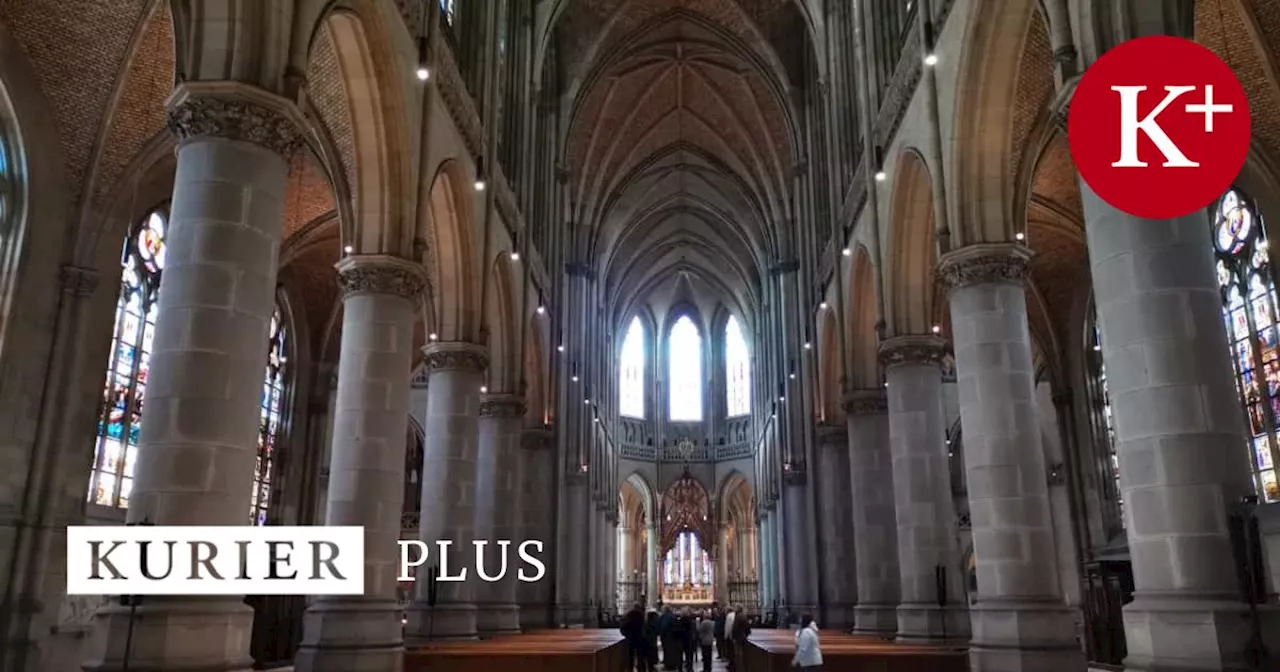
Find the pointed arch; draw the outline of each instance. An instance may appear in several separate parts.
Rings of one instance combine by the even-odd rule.
[[[859,245],[856,251],[852,268],[850,290],[848,294],[849,329],[847,334],[849,343],[851,387],[857,389],[869,389],[880,386],[882,377],[878,360],[878,337],[876,326],[878,319],[875,295],[876,289],[875,270],[866,247]]]
[[[828,423],[838,422],[841,416],[840,406],[841,396],[841,355],[839,348],[836,320],[832,310],[822,312],[820,319],[820,345],[818,361],[818,390],[820,405],[821,421]]]
[[[524,352],[523,373],[525,386],[526,412],[526,425],[542,425],[551,422],[551,410],[548,405],[548,399],[553,397],[547,388],[548,380],[544,373],[548,356],[544,332],[546,321],[535,313],[529,316],[526,322],[525,341],[523,347]]]
[[[479,288],[478,275],[475,271],[476,247],[472,234],[473,229],[472,196],[467,191],[468,179],[464,167],[457,160],[448,160],[441,164],[433,180],[426,220],[426,231],[419,231],[420,237],[428,241],[428,257],[425,261],[431,282],[435,323],[428,326],[443,341],[471,340],[478,322]]]
[[[931,180],[927,167],[922,157],[914,150],[905,150],[900,156],[893,181],[894,189],[890,207],[890,279],[888,286],[892,318],[892,333],[896,336],[928,333],[933,318],[934,288],[933,280],[936,255]]]
[[[646,478],[638,471],[633,471],[623,481],[629,483],[637,492],[641,497],[647,522],[656,522],[656,512],[657,504],[655,492],[653,488]]]
[[[743,326],[735,315],[730,314],[725,321],[724,332],[724,351],[726,375],[725,379],[727,398],[727,417],[739,417],[749,415],[751,411],[751,359],[750,348]]]
[[[686,314],[677,317],[667,332],[667,367],[668,399],[667,418],[673,421],[698,422],[704,418],[703,408],[704,400],[703,389],[706,380],[704,363],[706,343],[704,332],[690,316]]]
[[[626,417],[641,419],[646,418],[645,385],[649,333],[639,315],[635,315],[628,324],[618,356],[618,384],[619,414]]]
[[[518,344],[516,340],[518,322],[514,299],[517,290],[509,252],[501,252],[492,262],[490,267],[491,281],[488,288],[492,293],[491,300],[487,302],[487,313],[484,323],[488,333],[487,346],[489,353],[488,386],[491,391],[506,393],[516,392],[518,383],[517,352]]]

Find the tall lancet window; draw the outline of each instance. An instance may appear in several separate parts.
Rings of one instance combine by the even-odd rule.
[[[637,315],[631,322],[624,339],[620,355],[619,386],[619,412],[623,416],[641,419],[645,417],[644,398],[645,332],[641,319]]]
[[[668,339],[669,377],[669,418],[674,421],[684,421],[695,422],[702,420],[702,374],[701,369],[702,339],[697,327],[687,315],[679,318],[671,330]]]
[[[285,365],[287,361],[286,348],[286,337],[278,308],[271,321],[269,333],[269,350],[263,385],[257,458],[251,506],[251,521],[257,525],[266,525],[272,490],[273,466],[279,433],[284,384]]]
[[[439,0],[442,16],[446,22],[451,25],[454,23],[456,8],[456,0]]]
[[[1102,354],[1101,334],[1091,308],[1086,335],[1089,347],[1085,359],[1090,373],[1087,387],[1096,452],[1102,477],[1101,483],[1110,500],[1115,502],[1116,508],[1105,517],[1111,519],[1109,533],[1117,533],[1124,529],[1123,500],[1120,487],[1119,464],[1116,449],[1113,415],[1109,397],[1109,388]]]
[[[1251,460],[1256,486],[1267,502],[1280,500],[1280,491],[1275,468],[1280,459],[1280,448],[1277,444],[1277,418],[1280,414],[1280,353],[1277,349],[1276,291],[1263,223],[1252,201],[1242,192],[1234,188],[1227,191],[1217,205],[1213,231],[1218,277],[1224,303],[1224,315],[1239,392],[1248,417]]]
[[[725,347],[727,394],[727,416],[734,417],[750,414],[750,384],[749,355],[745,339],[736,317],[730,315],[725,330]]]
[[[88,501],[103,506],[127,508],[132,487],[154,334],[161,275],[165,263],[167,218],[163,212],[155,211],[139,224],[125,243],[122,256],[122,273],[114,324],[112,345],[99,417],[94,458],[88,492]]]

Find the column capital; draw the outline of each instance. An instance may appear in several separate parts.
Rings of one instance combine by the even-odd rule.
[[[288,158],[305,143],[306,120],[293,102],[262,89],[244,83],[228,81],[208,82],[186,82],[178,85],[167,101],[167,126],[180,143],[204,137],[214,137],[253,143]]]
[[[66,293],[82,297],[91,295],[95,290],[98,284],[99,275],[96,270],[72,265],[63,265],[60,277],[62,290]]]
[[[384,294],[397,296],[412,301],[416,301],[425,287],[427,279],[425,269],[419,264],[400,258],[388,255],[356,255],[343,258],[335,266],[339,276],[339,283],[344,299],[353,296],[367,294]]]
[[[483,372],[488,366],[488,349],[481,345],[465,342],[432,342],[423,347],[424,359],[423,366],[429,373],[441,370],[462,370],[476,372]]]
[[[517,395],[503,394],[488,394],[481,397],[479,412],[479,417],[500,418],[519,418],[524,416],[527,409],[526,403],[523,397]]]
[[[847,415],[864,415],[883,414],[888,412],[887,396],[883,388],[853,390],[847,393],[842,400],[842,408]]]
[[[932,364],[941,365],[946,352],[945,348],[946,344],[945,340],[935,335],[907,335],[890,338],[879,344],[878,355],[881,362],[886,368],[904,364]]]
[[[1034,254],[1030,248],[1017,243],[982,243],[963,247],[943,255],[938,264],[936,274],[948,291],[973,285],[997,283],[1021,285],[1029,273],[1031,260]]]

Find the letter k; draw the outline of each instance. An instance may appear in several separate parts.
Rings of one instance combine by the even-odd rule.
[[[1147,86],[1111,86],[1112,90],[1120,93],[1121,103],[1120,123],[1121,145],[1120,159],[1112,163],[1112,167],[1140,168],[1149,166],[1146,162],[1141,161],[1138,156],[1138,131],[1145,133],[1165,158],[1164,167],[1199,167],[1199,163],[1189,160],[1168,136],[1158,122],[1157,117],[1172,103],[1182,95],[1197,88],[1193,86],[1164,86],[1167,94],[1163,101],[1158,105],[1142,120],[1137,119],[1139,93],[1146,90]]]

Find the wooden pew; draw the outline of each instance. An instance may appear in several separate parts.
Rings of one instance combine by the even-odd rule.
[[[900,644],[871,637],[855,636],[836,631],[821,631],[820,638],[825,672],[969,672],[968,650],[964,647]],[[795,672],[790,663],[795,651],[793,630],[753,630],[743,654],[743,664],[738,672]]]
[[[620,634],[615,630],[562,629],[535,631],[526,634],[502,636],[482,641],[464,642],[441,642],[406,650],[404,672],[578,672],[625,672],[627,663],[627,652]]]

